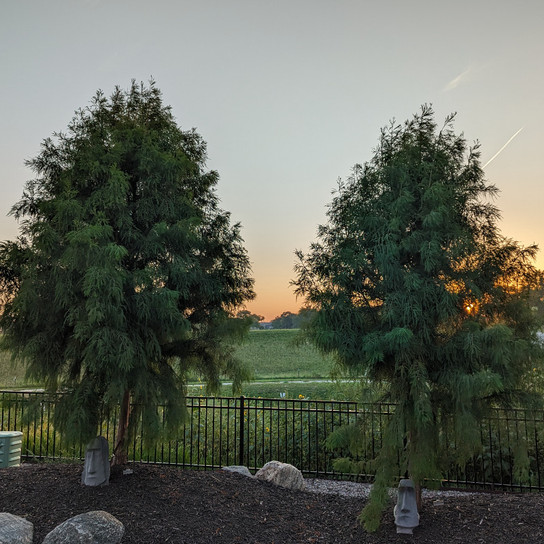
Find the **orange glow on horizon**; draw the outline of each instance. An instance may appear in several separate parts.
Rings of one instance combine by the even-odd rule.
[[[290,276],[292,273],[288,268],[286,272],[280,267],[276,265],[271,264],[262,271],[257,269],[255,276],[256,280],[255,290],[257,295],[253,301],[248,302],[245,306],[251,312],[265,317],[264,321],[268,322],[279,316],[284,312],[288,311],[296,314],[305,304],[304,298],[297,298],[289,284]],[[465,311],[470,315],[478,311],[479,303],[472,300],[466,302]],[[463,291],[464,285],[452,282],[447,285],[448,290],[455,293]],[[540,270],[544,269],[544,256],[539,253],[535,262],[535,266]],[[467,306],[472,304],[470,310]],[[273,269],[273,273],[269,272]]]
[[[303,299],[297,299],[292,292],[286,290],[282,292],[273,291],[257,292],[257,297],[252,301],[248,302],[245,306],[251,312],[265,317],[264,321],[269,322],[280,315],[284,312],[288,311],[296,314],[304,304]]]

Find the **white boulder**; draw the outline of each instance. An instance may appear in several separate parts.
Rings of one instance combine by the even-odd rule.
[[[289,489],[300,490],[304,489],[305,485],[303,476],[299,469],[290,464],[277,461],[270,461],[263,466],[255,475],[255,478],[269,482]]]

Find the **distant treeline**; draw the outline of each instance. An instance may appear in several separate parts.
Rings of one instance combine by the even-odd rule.
[[[264,322],[264,316],[254,314],[247,310],[239,311],[235,317],[250,320],[252,329],[298,329],[310,320],[317,310],[305,307],[302,307],[297,314],[287,311],[276,317],[270,322]],[[540,285],[532,291],[529,301],[532,309],[540,315],[544,323],[544,271],[541,275]]]
[[[251,328],[256,329],[296,329],[300,328],[312,318],[316,311],[310,308],[302,307],[297,314],[289,311],[284,312],[279,316],[275,317],[270,323],[264,323],[264,317],[257,314],[253,314],[247,310],[243,310],[237,313],[236,317],[251,320]]]
[[[306,323],[310,321],[316,311],[312,309],[303,307],[296,314],[288,311],[282,313],[280,316],[276,317],[270,322],[271,328],[276,329],[294,329],[301,328]]]

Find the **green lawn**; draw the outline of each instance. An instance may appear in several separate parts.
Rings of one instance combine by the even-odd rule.
[[[329,379],[333,361],[331,357],[324,357],[310,344],[296,345],[297,330],[256,330],[250,331],[247,341],[237,348],[237,355],[254,373],[254,383],[245,384],[242,392],[245,396],[298,398],[302,394],[305,398],[320,399],[334,398],[338,400],[351,397],[351,393],[348,384],[322,383],[309,383],[305,380],[320,378]],[[27,382],[24,378],[24,369],[20,366],[13,366],[8,353],[0,351],[0,388],[9,388],[35,386],[40,385]],[[200,386],[197,381],[196,385],[189,386],[189,395],[205,394],[205,388]],[[232,392],[231,387],[227,385],[222,388],[222,395],[230,396]],[[288,380],[302,380],[298,383],[288,383]]]
[[[314,379],[329,379],[334,359],[322,355],[310,344],[297,345],[296,341],[299,330],[251,330],[246,342],[237,348],[237,355],[253,372],[253,382],[243,385],[242,394],[249,397],[257,397],[274,398],[283,397],[291,399],[303,398],[318,399],[352,400],[354,395],[354,384],[327,382],[313,382]],[[189,395],[205,395],[205,387],[198,384],[189,387]],[[232,395],[231,386],[223,385],[221,395],[228,396]]]
[[[251,330],[247,342],[237,348],[237,356],[253,370],[255,380],[271,378],[328,378],[333,364],[332,358],[323,356],[312,346],[308,344],[300,346],[295,345],[298,330]]]
[[[16,365],[11,361],[11,357],[8,352],[0,351],[0,387],[5,389],[9,388],[20,387],[33,384],[27,382],[24,377],[25,375],[25,370],[20,364]]]

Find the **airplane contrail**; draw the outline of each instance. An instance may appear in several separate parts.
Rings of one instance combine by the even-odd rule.
[[[484,168],[486,167],[501,153],[511,142],[523,129],[525,127],[521,127],[514,135],[510,137],[506,143],[500,148],[498,152],[489,159],[483,167]]]
[[[457,76],[446,85],[443,90],[447,92],[448,91],[452,90],[458,86],[459,86],[462,81],[467,77],[471,70],[471,67],[470,67]]]

